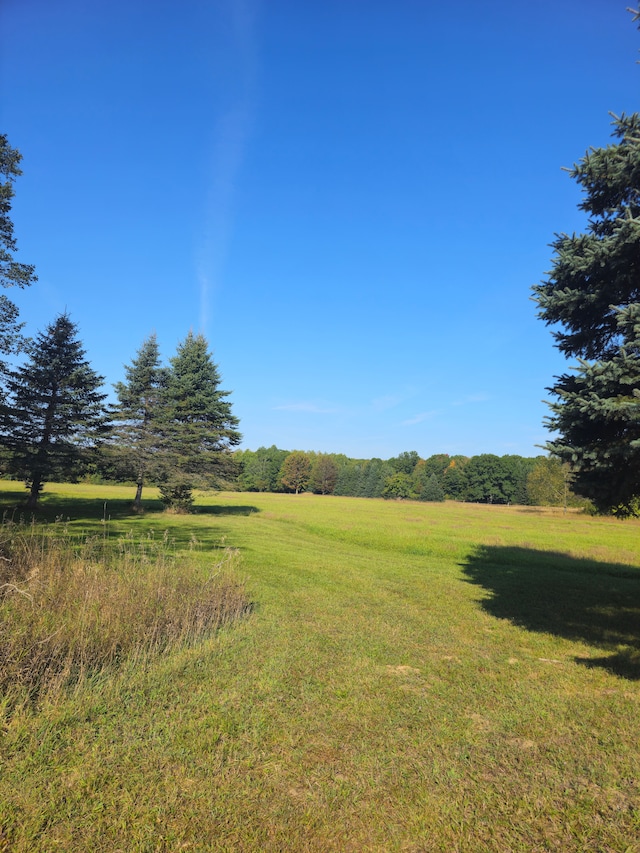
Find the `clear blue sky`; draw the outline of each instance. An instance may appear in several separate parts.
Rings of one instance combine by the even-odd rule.
[[[530,288],[549,268],[553,233],[583,228],[577,187],[561,169],[610,139],[610,112],[638,110],[640,36],[625,9],[629,0],[456,0],[31,0],[0,0],[0,129],[24,155],[13,211],[20,260],[36,264],[39,282],[16,298],[31,334],[66,309],[78,324],[89,358],[111,387],[153,330],[167,359],[190,329],[205,332],[240,421],[246,447],[265,445],[387,458],[402,451],[536,455],[544,439],[545,388],[565,366],[530,299]]]

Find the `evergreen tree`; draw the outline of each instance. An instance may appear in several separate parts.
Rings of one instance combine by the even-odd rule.
[[[235,464],[230,450],[240,443],[239,421],[232,413],[230,402],[226,399],[231,392],[220,390],[219,371],[208,350],[207,342],[203,335],[190,332],[171,360],[163,394],[159,427],[161,438],[159,457],[162,469],[159,479],[160,494],[166,505],[175,509],[186,510],[191,506],[193,488],[213,487],[232,472]]]
[[[585,192],[581,207],[590,217],[585,234],[561,235],[554,241],[554,264],[547,280],[533,288],[541,317],[547,324],[559,324],[560,329],[554,332],[557,346],[564,355],[578,360],[575,373],[561,375],[549,390],[557,399],[550,404],[552,414],[546,422],[559,435],[545,446],[552,454],[571,465],[575,491],[593,500],[600,511],[634,512],[640,492],[640,226],[640,114],[613,118],[615,144],[589,151],[570,173]]]
[[[575,492],[591,499],[599,511],[613,511],[621,515],[636,514],[640,503],[640,286],[637,279],[640,262],[640,114],[613,116],[614,144],[589,151],[570,172],[585,194],[580,206],[590,217],[585,234],[559,235],[554,243],[554,265],[547,280],[533,288],[540,316],[547,324],[559,324],[562,328],[554,333],[559,350],[578,361],[574,374],[562,374],[549,390],[557,399],[550,404],[552,414],[546,422],[559,436],[546,444],[549,452],[570,465]],[[640,12],[632,9],[634,22],[640,21]]]
[[[375,498],[382,497],[386,486],[387,479],[394,475],[394,470],[390,463],[375,457],[365,463],[363,471],[363,479],[360,494],[361,496]]]
[[[419,500],[431,502],[441,502],[445,500],[445,494],[435,473],[432,473],[424,485],[419,497]]]
[[[104,379],[94,372],[85,358],[85,352],[77,336],[77,328],[66,313],[36,336],[28,361],[20,369],[11,373],[8,382],[10,406],[5,418],[5,437],[11,452],[11,472],[23,476],[30,491],[27,506],[35,509],[44,482],[52,478],[71,479],[77,476],[78,468],[108,428],[109,419],[104,406],[106,395],[98,391]]]
[[[160,423],[163,400],[162,396],[167,377],[166,370],[161,367],[159,351],[156,337],[154,333],[143,343],[131,365],[124,365],[126,381],[114,384],[119,403],[114,414],[118,424],[115,431],[116,446],[124,458],[125,466],[131,471],[136,482],[136,493],[133,506],[138,513],[141,509],[142,492],[145,480],[154,469],[160,444]]]
[[[13,184],[16,178],[22,174],[19,164],[22,158],[20,152],[9,145],[6,135],[0,135],[0,175],[2,179],[0,183],[0,284],[5,288],[15,286],[24,287],[37,280],[33,266],[16,262],[14,257],[17,247],[13,232],[13,223],[9,215],[11,208],[11,201],[14,195]],[[19,350],[23,344],[21,334],[22,324],[18,323],[18,308],[3,293],[0,297],[0,355],[8,355]],[[0,362],[0,367],[5,368],[4,362]]]
[[[358,460],[351,459],[341,454],[335,457],[338,467],[338,475],[336,485],[334,491],[334,495],[354,496],[359,493],[359,485],[363,463]]]

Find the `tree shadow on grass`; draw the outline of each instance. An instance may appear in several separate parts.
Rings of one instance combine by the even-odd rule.
[[[248,516],[260,512],[260,508],[250,505],[199,505],[195,504],[193,510],[195,514],[203,514],[227,516]]]
[[[72,520],[82,519],[94,522],[105,520],[121,520],[138,515],[132,510],[132,500],[123,499],[109,500],[98,498],[86,498],[43,493],[35,510],[26,507],[26,498],[24,492],[3,492],[0,501],[5,517],[11,517],[15,520],[22,519],[23,521],[50,522],[57,520]],[[163,504],[158,500],[144,501],[144,513],[159,513],[163,511]]]
[[[589,667],[602,667],[617,675],[634,680],[640,679],[640,570],[628,565],[599,562],[558,553],[515,547],[479,546],[462,566],[469,582],[481,586],[490,594],[481,600],[482,609],[493,616],[505,619],[528,630],[548,633],[568,639],[585,642],[607,652],[600,657],[576,658],[577,662]]]
[[[0,497],[0,509],[6,518],[50,522],[61,518],[65,520],[84,520],[93,522],[106,521],[116,521],[162,514],[165,509],[163,503],[158,499],[143,499],[143,513],[135,513],[132,499],[118,499],[86,498],[42,493],[37,510],[27,509],[25,491],[4,491]],[[193,506],[193,514],[199,515],[203,514],[221,516],[237,515],[246,516],[259,512],[259,508],[251,505],[197,505]],[[188,519],[189,514],[183,516]]]

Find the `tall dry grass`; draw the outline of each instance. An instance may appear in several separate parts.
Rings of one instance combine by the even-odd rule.
[[[44,528],[4,521],[0,528],[0,691],[9,707],[54,695],[131,659],[142,661],[177,646],[194,642],[247,612],[250,606],[238,573],[240,554],[231,548],[220,553],[220,558],[207,570],[184,554],[176,556],[167,535],[158,541],[151,535],[135,541],[132,536],[110,541],[106,535],[75,541],[61,523]]]

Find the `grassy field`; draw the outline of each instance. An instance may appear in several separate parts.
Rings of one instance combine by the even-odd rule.
[[[640,851],[640,524],[532,508],[380,501],[350,498],[225,493],[197,498],[198,512],[190,516],[167,516],[153,500],[142,518],[127,513],[134,491],[119,487],[48,486],[41,518],[63,518],[69,537],[163,539],[178,556],[206,571],[228,547],[241,551],[240,573],[252,612],[197,642],[171,648],[142,664],[120,659],[117,669],[88,678],[69,695],[42,700],[38,706],[4,714],[0,751],[0,851],[615,851]],[[0,501],[8,509],[22,496],[15,484],[3,483]]]

